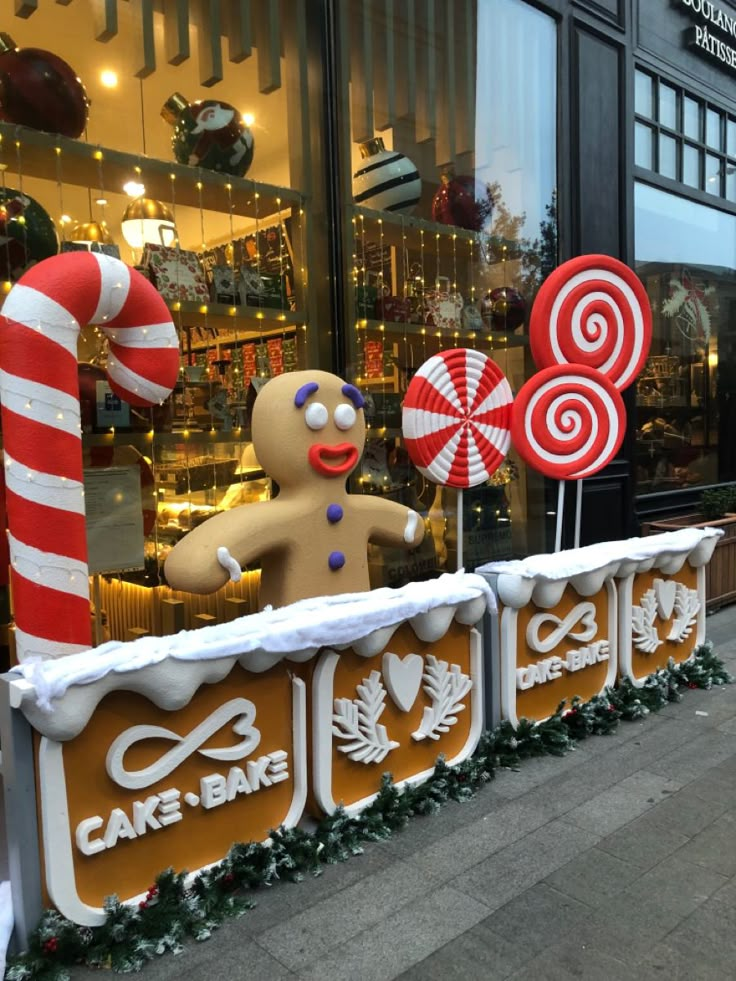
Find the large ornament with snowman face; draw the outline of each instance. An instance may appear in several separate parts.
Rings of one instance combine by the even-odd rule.
[[[369,590],[367,543],[412,549],[422,543],[425,523],[414,510],[375,495],[349,494],[345,482],[360,460],[365,440],[364,400],[358,388],[329,373],[320,371],[286,373],[267,382],[255,401],[252,420],[253,449],[262,467],[278,484],[278,494],[272,501],[243,505],[209,519],[179,542],[166,560],[165,575],[171,588],[207,594],[240,577],[241,567],[258,561],[261,565],[260,605],[280,606],[309,597]]]
[[[238,177],[244,176],[252,163],[254,152],[254,139],[240,112],[230,104],[216,100],[202,100],[189,103],[180,93],[176,93],[167,100],[161,112],[162,117],[173,126],[172,143],[175,158],[179,163],[195,166]]]

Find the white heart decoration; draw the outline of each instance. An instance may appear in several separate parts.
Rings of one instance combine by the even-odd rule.
[[[416,699],[421,684],[424,667],[424,661],[420,655],[413,653],[408,654],[402,659],[397,654],[390,652],[385,652],[382,659],[383,674],[386,687],[396,706],[404,712],[408,712],[412,707]]]
[[[656,601],[659,615],[662,620],[669,620],[673,611],[676,594],[676,582],[672,580],[655,579],[654,582]]]

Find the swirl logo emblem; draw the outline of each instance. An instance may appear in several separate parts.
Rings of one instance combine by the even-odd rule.
[[[527,644],[534,651],[545,654],[553,650],[566,636],[577,642],[588,643],[595,638],[598,630],[595,605],[591,602],[583,602],[574,607],[563,619],[552,613],[537,613],[530,619],[527,629]],[[551,625],[553,629],[542,639],[541,630]]]
[[[244,698],[235,698],[225,703],[197,726],[185,737],[163,727],[150,725],[133,726],[121,733],[111,745],[106,758],[106,769],[111,779],[124,788],[138,790],[149,786],[169,775],[190,756],[196,752],[205,757],[220,761],[232,761],[239,760],[253,753],[260,743],[261,734],[254,725],[256,714],[255,704]],[[124,758],[130,747],[151,739],[171,741],[175,745],[154,762],[139,770],[127,770],[124,765]],[[202,749],[203,743],[231,721],[233,733],[244,738],[235,745],[217,749]]]

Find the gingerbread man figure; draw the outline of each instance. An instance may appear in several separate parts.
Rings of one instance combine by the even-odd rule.
[[[304,371],[277,376],[266,384],[253,405],[252,432],[254,449],[261,466],[279,485],[279,494],[270,501],[245,505],[211,518],[176,545],[165,562],[165,575],[172,588],[207,594],[240,577],[242,565],[261,560],[260,606],[282,606],[308,597],[369,590],[367,547],[369,541],[380,545],[416,548],[424,537],[424,524],[418,512],[379,497],[347,493],[346,480],[360,460],[365,440],[364,401],[359,389],[324,371]]]

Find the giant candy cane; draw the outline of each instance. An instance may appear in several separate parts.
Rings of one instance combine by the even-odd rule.
[[[21,661],[31,656],[58,657],[91,647],[77,352],[80,325],[98,324],[109,339],[108,377],[114,391],[131,404],[141,406],[159,403],[173,390],[179,367],[177,335],[164,301],[145,278],[114,257],[75,251],[45,260],[28,271],[7,295],[0,318],[0,386],[8,524],[18,657]]]

